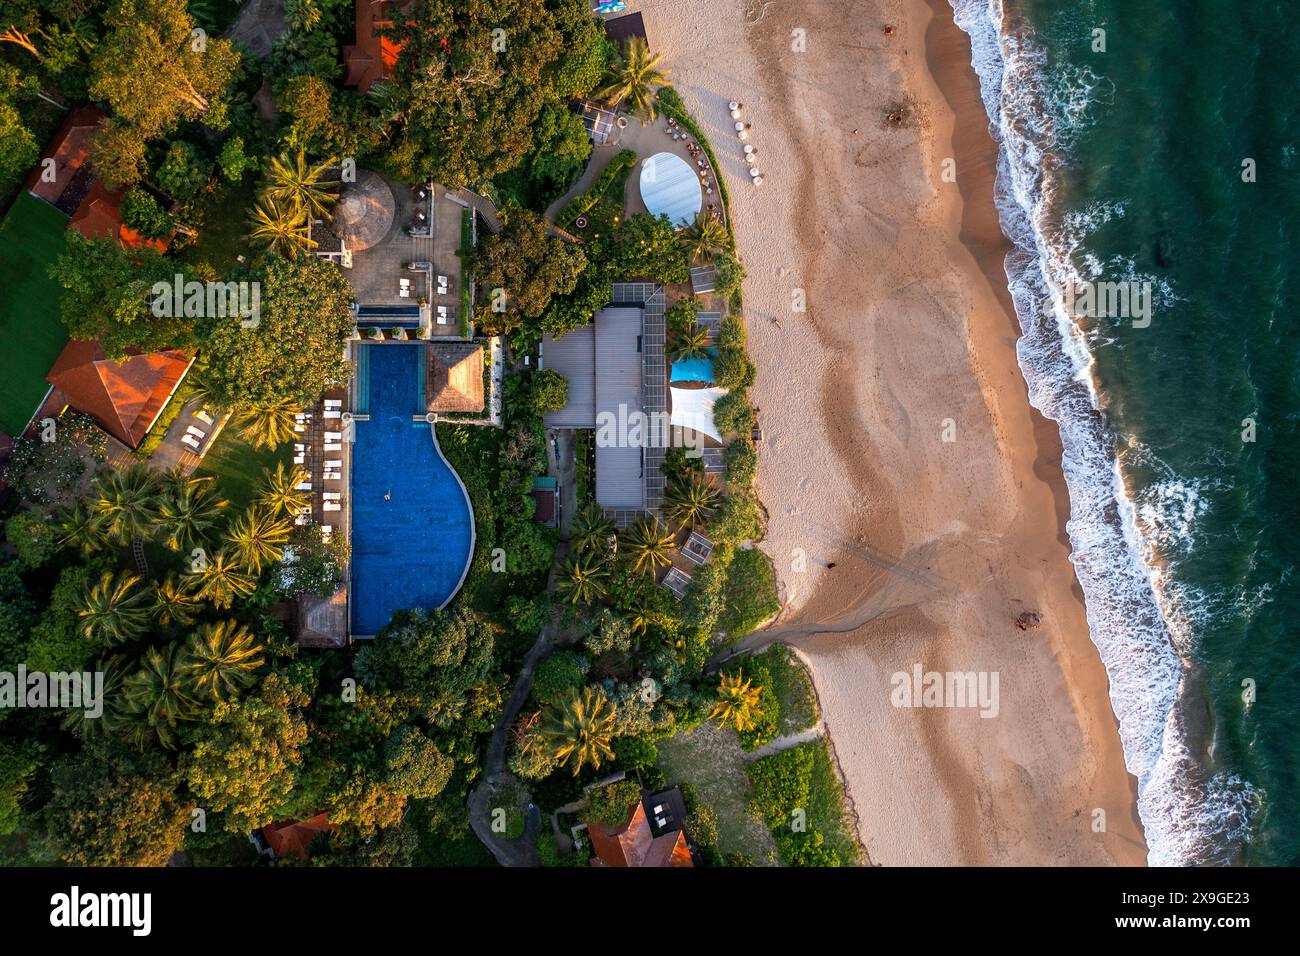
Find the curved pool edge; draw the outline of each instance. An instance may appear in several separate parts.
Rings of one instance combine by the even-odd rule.
[[[465,562],[461,575],[456,585],[447,598],[436,610],[440,611],[446,608],[456,597],[462,589],[473,561],[477,543],[477,521],[472,501],[459,473],[442,452],[437,436],[437,422],[428,424],[435,452],[456,480],[457,484],[461,491],[469,516],[470,540]]]

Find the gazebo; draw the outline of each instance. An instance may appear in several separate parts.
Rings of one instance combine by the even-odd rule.
[[[344,184],[333,215],[333,231],[353,251],[368,249],[384,239],[392,227],[396,212],[396,201],[390,186],[382,176],[372,170],[358,170],[356,182]]]

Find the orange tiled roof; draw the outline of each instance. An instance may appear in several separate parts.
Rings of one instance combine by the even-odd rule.
[[[79,107],[70,112],[42,154],[42,159],[54,159],[54,175],[52,181],[47,181],[44,171],[48,168],[44,162],[38,163],[29,175],[26,184],[27,189],[36,197],[52,204],[56,203],[71,183],[75,175],[88,160],[90,145],[101,120],[105,118],[105,113],[94,107]]]
[[[638,801],[628,822],[617,828],[595,823],[588,824],[588,832],[595,854],[591,865],[626,868],[631,867],[693,867],[693,862],[682,830],[666,833],[658,837],[653,837],[642,801]]]
[[[393,24],[391,9],[394,5],[390,0],[355,0],[356,45],[344,45],[343,52],[346,68],[345,84],[358,87],[362,93],[368,92],[373,84],[390,76],[401,52],[400,44],[378,34],[377,30],[391,28]]]
[[[147,239],[135,230],[122,222],[120,207],[123,192],[110,190],[101,181],[97,180],[69,220],[69,228],[74,229],[87,238],[99,238],[116,239],[126,248],[152,247],[160,252],[166,251],[170,239]]]
[[[322,812],[306,820],[272,824],[262,828],[262,835],[277,857],[291,856],[301,859],[308,859],[308,849],[313,841],[319,834],[337,829],[336,825],[329,823],[328,812]]]
[[[76,409],[92,416],[105,431],[132,448],[138,447],[170,396],[189,368],[192,356],[180,350],[131,355],[119,362],[109,361],[97,341],[71,339],[67,344],[45,378]]]

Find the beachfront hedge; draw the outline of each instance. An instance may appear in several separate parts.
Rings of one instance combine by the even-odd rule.
[[[721,433],[730,436],[750,435],[756,423],[756,416],[750,404],[745,390],[731,392],[719,399],[714,405],[714,422]]]
[[[756,477],[757,455],[756,448],[750,436],[746,435],[738,438],[729,443],[724,450],[724,461],[728,483],[736,487],[747,488],[752,485]]]
[[[671,85],[660,88],[656,96],[656,107],[666,115],[674,119],[696,138],[704,150],[712,168],[716,171],[722,168],[705,133],[687,109],[679,94]],[[729,196],[724,176],[715,175],[715,179],[723,206],[728,212],[725,225],[734,242],[734,234],[730,217]]]
[[[734,641],[750,633],[780,610],[780,603],[777,595],[775,570],[769,555],[756,548],[736,552],[729,567],[724,597],[725,610],[719,621],[719,628],[727,633],[728,640]]]

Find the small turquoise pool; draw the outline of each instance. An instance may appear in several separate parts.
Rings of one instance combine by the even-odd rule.
[[[424,414],[424,348],[414,343],[407,345],[360,345],[357,365],[367,373],[357,376],[359,407],[368,411],[370,420],[356,422],[352,460],[351,493],[352,534],[350,603],[353,635],[373,636],[387,624],[395,611],[410,608],[440,609],[459,591],[469,565],[474,541],[473,512],[460,480],[438,449],[433,426],[412,417]]]
[[[710,383],[714,382],[713,373],[713,361],[711,357],[698,357],[690,359],[679,360],[672,365],[670,380],[674,382],[703,382]]]

